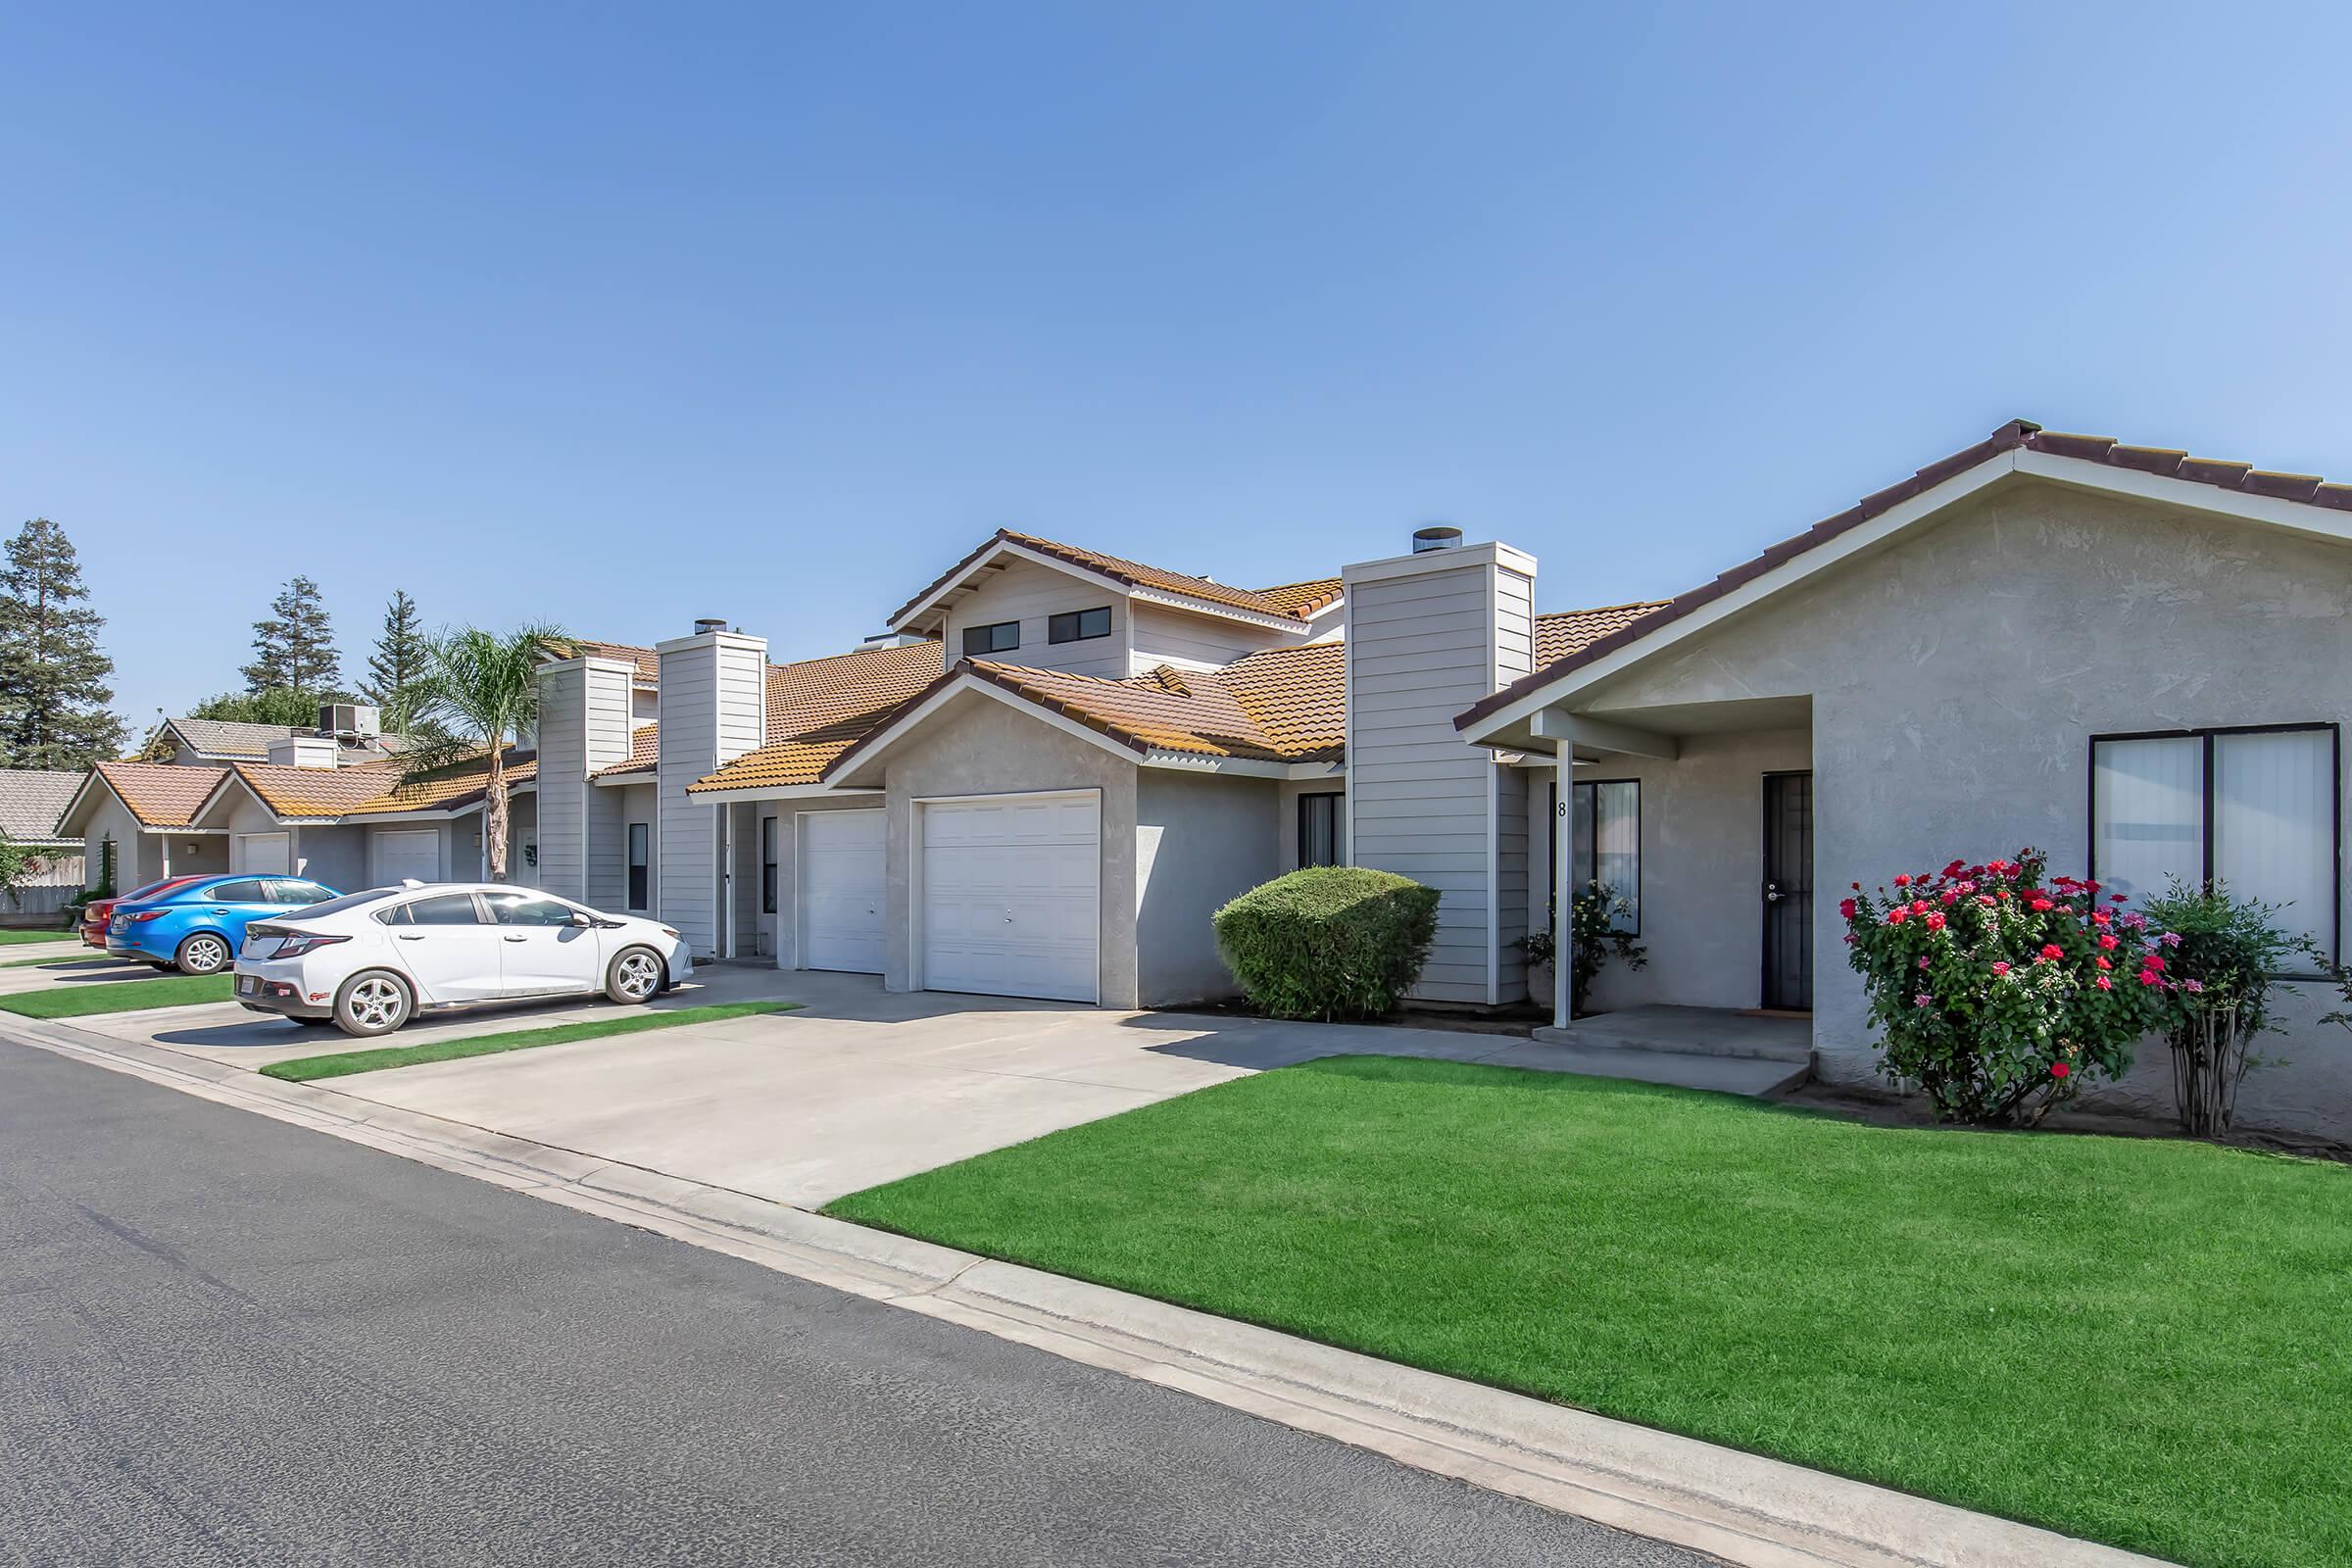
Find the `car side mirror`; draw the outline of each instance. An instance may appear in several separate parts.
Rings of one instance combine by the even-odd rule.
[[[592,928],[598,923],[594,917],[583,911],[573,911],[568,922],[573,928]]]

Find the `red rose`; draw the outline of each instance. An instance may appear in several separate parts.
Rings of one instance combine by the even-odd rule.
[[[1925,922],[1930,930],[1938,931],[1944,929],[1946,922],[1946,916],[1941,911],[1932,911],[1926,915]]]
[[[1841,901],[1838,906],[1841,917],[1850,921],[1854,918],[1857,911],[1857,902],[1853,899],[1849,898]]]
[[[1911,881],[1909,874],[1897,874],[1893,879],[1893,885],[1898,888],[1908,887]]]
[[[2098,946],[2103,950],[2112,951],[2118,947],[2119,939],[2111,932],[2102,932],[2098,939]]]
[[[1896,906],[1888,910],[1886,917],[1886,923],[1890,925],[1898,925],[1902,923],[1908,918],[1910,911],[1907,906]]]
[[[2103,956],[2096,956],[2093,961],[2100,970],[2111,970],[2113,966],[2109,959]]]
[[[2047,912],[2054,907],[2053,902],[2045,898],[2035,898],[2030,901],[2029,907],[2035,912]]]
[[[1914,900],[1911,906],[1913,913],[1924,914],[1928,912],[1931,906],[1930,902],[1924,899]]]
[[[2063,1079],[2070,1075],[2070,1068],[2066,1062],[2057,1062],[2052,1064],[2050,1071],[2053,1077]]]
[[[1990,967],[1991,971],[1996,977],[2006,975],[2012,966],[2007,961],[1996,961]]]
[[[2056,960],[2064,956],[2063,949],[2054,944],[2046,944],[2040,949],[2039,957],[2043,960]]]
[[[2090,917],[2093,924],[2101,926],[2112,924],[2112,916],[2107,910],[2094,910]]]
[[[2118,904],[2123,904],[2129,902],[2127,895],[2121,894],[2114,894],[2109,896],[2111,903]]]
[[[2152,971],[2161,972],[2167,967],[2166,962],[2160,956],[2150,953],[2142,957],[2141,961],[2143,968]]]
[[[2097,988],[2103,991],[2112,989],[2111,981],[2107,975],[2100,975],[2095,978],[2094,983]]]

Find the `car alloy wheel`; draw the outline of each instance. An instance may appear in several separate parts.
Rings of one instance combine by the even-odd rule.
[[[648,949],[634,948],[623,952],[613,962],[610,987],[613,1001],[629,1004],[645,1003],[661,989],[662,965],[658,956]]]
[[[191,975],[210,975],[216,973],[228,963],[230,956],[226,943],[219,937],[208,934],[197,934],[183,943],[177,954],[177,966],[184,973]]]
[[[338,1003],[338,1022],[350,1033],[362,1035],[382,1034],[396,1028],[404,1021],[408,1008],[407,993],[398,980],[382,973],[370,973],[359,977],[348,985]]]

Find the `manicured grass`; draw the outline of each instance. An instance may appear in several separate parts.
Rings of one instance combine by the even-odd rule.
[[[725,1004],[653,1011],[634,1011],[589,1021],[470,1037],[440,1039],[408,1046],[392,1046],[305,1057],[270,1064],[260,1069],[265,1075],[299,1082],[503,1053],[591,1039],[796,1009],[799,1004],[767,1001]]]
[[[0,928],[0,947],[13,945],[62,941],[72,939],[76,933],[67,930],[29,930],[10,928]]]
[[[1210,1089],[848,1197],[829,1213],[2197,1565],[2352,1561],[2352,1168],[2180,1142],[1880,1127],[1724,1097],[1510,1069],[1385,1058],[1332,1058]]]
[[[90,950],[84,950],[83,956],[73,956],[38,957],[27,957],[0,960],[0,968],[41,966],[94,966],[101,963],[113,963],[121,961]]]
[[[101,982],[0,997],[0,1009],[30,1017],[51,1019],[231,1001],[231,976],[220,974],[210,976],[176,976],[118,982]]]

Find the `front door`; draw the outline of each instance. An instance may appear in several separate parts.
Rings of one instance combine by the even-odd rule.
[[[1762,1001],[1765,1007],[1794,1010],[1812,1009],[1812,913],[1813,778],[1809,772],[1766,774],[1763,781],[1764,822]]]

